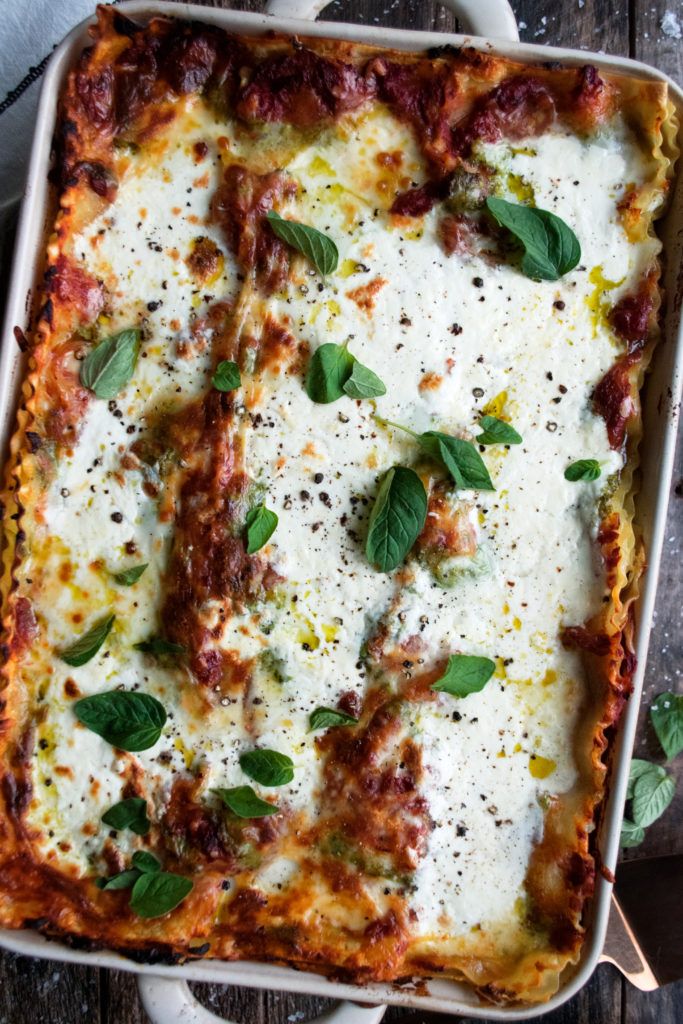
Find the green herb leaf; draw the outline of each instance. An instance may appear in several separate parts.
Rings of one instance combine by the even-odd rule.
[[[344,712],[338,710],[325,707],[317,707],[311,714],[309,718],[310,730],[326,729],[337,726],[354,725],[358,723],[358,719]]]
[[[650,770],[653,765],[649,762],[641,759],[633,758],[630,763],[629,776],[627,787],[626,798],[629,801],[632,797],[637,779],[643,774]]]
[[[276,236],[301,253],[312,263],[323,277],[334,272],[337,268],[339,256],[337,246],[331,238],[316,229],[296,221],[284,219],[276,212],[271,210],[266,216],[271,228]]]
[[[216,370],[212,378],[213,387],[222,392],[228,392],[241,386],[241,377],[239,368],[236,362],[224,360],[218,363]]]
[[[599,462],[594,459],[582,459],[569,465],[564,472],[564,476],[566,480],[573,482],[584,480],[587,481],[595,481],[601,474],[601,470]]]
[[[113,577],[116,582],[123,586],[132,586],[139,580],[148,567],[148,563],[144,563],[116,573]]]
[[[154,656],[175,655],[182,655],[187,651],[183,645],[168,641],[160,637],[153,636],[145,640],[137,643],[133,645],[134,649]]]
[[[275,805],[261,799],[250,786],[241,786],[232,788],[219,788],[214,791],[234,814],[241,818],[253,818],[267,816],[278,813],[279,808]]]
[[[354,359],[351,376],[347,379],[343,386],[344,393],[353,399],[369,399],[386,394],[386,388],[383,382],[373,371]]]
[[[429,431],[419,434],[408,428],[375,415],[374,418],[383,425],[396,428],[412,436],[430,457],[444,466],[449,472],[457,487],[476,490],[495,490],[485,464],[473,443],[438,431]]]
[[[249,511],[246,518],[247,542],[247,553],[252,554],[261,549],[268,541],[274,532],[278,524],[278,516],[264,505],[260,504]]]
[[[149,832],[150,822],[147,816],[147,801],[142,798],[135,797],[125,799],[112,806],[109,810],[102,815],[102,822],[119,831],[129,829],[138,835],[143,836]]]
[[[153,855],[146,851],[136,851],[132,857],[132,863],[137,870],[142,873],[156,873],[161,871],[161,862]]]
[[[441,432],[429,431],[418,436],[418,443],[427,453],[445,466],[457,487],[461,489],[482,490],[495,490],[486,466],[473,443]]]
[[[620,841],[621,848],[629,848],[637,846],[644,840],[645,834],[644,828],[636,824],[631,820],[624,818],[622,822]]]
[[[325,343],[317,348],[311,358],[307,373],[305,386],[308,397],[313,401],[319,404],[328,404],[337,400],[345,394],[344,387],[351,377],[355,366],[355,361],[345,345],[339,345],[331,343]]]
[[[476,437],[477,444],[490,445],[500,444],[507,445],[512,445],[522,443],[522,436],[508,423],[495,417],[485,415],[480,418],[479,424],[482,429],[482,433]]]
[[[674,758],[683,748],[683,695],[678,695],[668,691],[657,696],[650,709],[650,716],[655,732],[668,760]]]
[[[127,329],[100,342],[87,356],[80,365],[80,380],[83,386],[93,391],[98,398],[109,399],[116,397],[133,375],[138,357],[141,333],[139,329]]]
[[[635,783],[632,800],[632,816],[635,824],[642,827],[647,827],[662,815],[672,800],[675,792],[675,781],[660,766],[651,765],[649,770],[640,775]]]
[[[388,572],[396,568],[405,558],[424,526],[427,512],[427,497],[424,486],[418,475],[411,469],[397,466],[387,472],[382,481],[370,516],[366,547],[367,559],[382,572]]]
[[[145,918],[154,918],[162,916],[174,909],[186,898],[193,888],[193,882],[187,878],[167,872],[160,871],[141,875],[135,883],[131,896],[130,907],[138,916]]]
[[[455,697],[465,697],[472,693],[481,691],[494,673],[496,665],[494,661],[485,657],[458,654],[449,656],[446,672],[430,687],[435,691],[446,692]]]
[[[102,878],[97,880],[96,885],[103,890],[121,890],[131,888],[140,876],[140,871],[133,869],[121,872],[109,878]]]
[[[239,762],[242,769],[248,776],[261,785],[268,787],[277,787],[290,783],[294,777],[293,762],[289,757],[278,752],[268,749],[256,749],[243,753],[240,757]]]
[[[167,717],[163,705],[152,696],[134,691],[113,690],[80,699],[74,704],[74,712],[81,723],[114,746],[129,752],[139,752],[150,748],[158,741]]]
[[[553,213],[534,207],[518,205],[496,197],[487,197],[486,207],[498,224],[508,230],[524,248],[521,270],[527,277],[537,280],[555,281],[578,265],[581,258],[581,249],[577,237],[567,224]]]
[[[316,349],[310,361],[306,379],[306,390],[310,399],[319,404],[328,404],[337,400],[345,394],[354,399],[365,399],[377,397],[386,393],[386,387],[380,378],[375,373],[352,356],[346,345],[326,343]]]
[[[115,620],[115,615],[110,614],[100,621],[60,654],[61,659],[72,667],[79,667],[92,659],[101,647],[110,632]]]

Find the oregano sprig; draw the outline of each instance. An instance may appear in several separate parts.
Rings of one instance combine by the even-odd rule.
[[[386,426],[394,427],[413,437],[424,452],[447,469],[457,487],[461,489],[482,490],[495,490],[486,466],[473,442],[438,431],[430,431],[419,433],[401,425],[376,416],[376,420]]]
[[[276,513],[269,509],[263,503],[249,510],[246,519],[246,549],[248,554],[254,554],[266,544],[275,531],[279,521]]]
[[[238,817],[247,819],[268,816],[278,813],[279,809],[276,805],[261,799],[250,786],[245,785],[231,788],[218,788],[214,791],[220,798],[225,806]]]
[[[479,421],[479,425],[482,431],[475,439],[478,444],[485,445],[495,445],[499,444],[508,445],[514,445],[522,443],[523,440],[520,434],[507,422],[495,417],[488,415],[483,415]]]
[[[340,345],[332,343],[324,343],[315,350],[309,364],[305,386],[309,398],[318,404],[328,404],[337,400],[345,395],[355,399],[369,399],[386,394],[386,387],[380,378],[369,368],[365,366],[349,352],[347,343]]]
[[[115,614],[109,614],[100,620],[85,633],[60,653],[61,660],[73,667],[79,667],[85,664],[95,656],[103,644],[110,632],[115,620]]]
[[[164,707],[155,697],[138,691],[111,690],[80,699],[73,706],[75,715],[82,724],[114,746],[129,752],[140,752],[154,746],[159,739],[167,717]]]
[[[578,239],[572,230],[560,217],[546,210],[512,203],[497,197],[487,197],[486,208],[498,225],[507,230],[523,248],[524,254],[520,265],[523,275],[535,280],[555,281],[577,266],[581,258],[581,248]]]
[[[338,709],[328,708],[322,706],[315,709],[309,716],[309,724],[311,731],[330,728],[332,727],[354,725],[358,724],[358,719],[351,715]]]
[[[337,269],[339,256],[336,244],[329,236],[310,226],[293,220],[283,218],[276,211],[270,210],[266,215],[266,219],[276,236],[306,257],[315,267],[324,278]]]
[[[258,748],[243,753],[239,759],[240,767],[249,777],[261,785],[268,787],[278,787],[290,783],[294,776],[294,768],[292,760],[286,755],[274,750]]]
[[[117,396],[133,375],[139,352],[141,333],[139,329],[126,329],[100,342],[95,348],[91,350],[81,364],[79,377],[82,385],[92,391],[98,398],[111,399]]]
[[[453,696],[462,698],[482,690],[495,671],[495,662],[488,658],[479,656],[460,654],[450,655],[444,674],[431,686],[432,690],[448,693]]]
[[[396,466],[389,470],[383,477],[371,512],[366,543],[366,553],[368,560],[382,572],[392,571],[404,560],[424,526],[427,513],[427,496],[424,486],[417,473],[406,467]]]
[[[601,468],[599,462],[594,459],[581,459],[571,464],[565,469],[564,474],[565,479],[570,482],[585,481],[591,482],[599,478],[601,474]]]

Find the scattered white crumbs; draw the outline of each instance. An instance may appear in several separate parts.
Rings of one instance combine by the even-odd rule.
[[[667,10],[664,15],[660,24],[662,32],[668,37],[679,40],[683,37],[683,33],[678,16],[672,11]]]

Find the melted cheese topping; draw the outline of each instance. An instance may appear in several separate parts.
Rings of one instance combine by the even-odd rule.
[[[556,283],[535,283],[504,262],[492,265],[476,255],[445,255],[437,237],[440,210],[403,225],[387,214],[400,176],[420,182],[420,161],[411,135],[382,109],[349,118],[319,144],[291,152],[286,169],[302,186],[296,201],[284,213],[333,235],[340,251],[339,270],[324,283],[302,264],[285,291],[267,300],[265,310],[313,349],[325,342],[342,343],[384,379],[388,393],[375,401],[312,405],[298,375],[282,367],[255,382],[244,373],[245,467],[280,522],[265,552],[282,578],[275,599],[228,620],[215,644],[255,663],[250,695],[255,699],[248,732],[241,703],[225,699],[208,715],[194,715],[185,670],[155,663],[131,647],[156,630],[173,524],[160,521],[150,466],[122,472],[121,459],[140,428],[210,387],[210,344],[178,354],[213,300],[234,298],[240,288],[228,246],[208,212],[224,159],[239,157],[242,144],[192,98],[153,166],[135,157],[112,206],[74,241],[74,254],[116,297],[106,332],[143,320],[146,338],[134,378],[114,402],[91,401],[79,443],[58,465],[46,500],[44,547],[31,555],[46,579],[69,575],[38,609],[48,644],[58,650],[110,608],[117,613],[115,631],[94,661],[73,670],[57,659],[43,688],[47,710],[37,754],[38,794],[30,809],[30,822],[42,830],[45,854],[90,873],[106,834],[100,815],[119,798],[132,763],[141,767],[149,796],[162,809],[175,775],[204,765],[207,787],[245,785],[237,757],[255,744],[288,753],[295,762],[295,782],[277,791],[278,801],[314,821],[321,801],[321,761],[308,720],[311,710],[369,685],[365,646],[381,622],[394,649],[411,641],[406,676],[459,651],[494,658],[498,670],[483,691],[458,701],[446,694],[408,709],[400,727],[420,748],[425,772],[421,785],[434,824],[424,856],[417,856],[409,896],[416,936],[426,941],[447,936],[465,953],[474,933],[499,935],[525,918],[524,876],[549,797],[570,790],[576,778],[571,738],[585,686],[579,658],[558,642],[562,626],[581,624],[599,609],[606,585],[596,546],[597,502],[622,464],[590,402],[590,394],[619,352],[603,311],[634,286],[659,249],[654,239],[630,245],[617,216],[618,199],[647,173],[640,151],[619,124],[588,142],[557,129],[517,150],[504,143],[480,148],[505,196],[531,198],[572,225],[582,244],[582,266]],[[450,495],[476,536],[477,556],[410,560],[401,578],[373,570],[363,553],[367,520],[379,478],[390,466],[416,464],[418,453],[409,437],[374,416],[420,430],[473,433],[484,412],[510,420],[524,439],[520,446],[487,448],[483,455],[497,490]],[[171,715],[161,741],[149,751],[121,758],[99,736],[76,727],[64,686],[71,677],[83,696],[121,685],[158,695]],[[221,269],[209,285],[196,283],[186,263],[198,236],[209,237],[222,253]],[[255,869],[253,885],[269,891],[297,876],[296,862],[277,856]],[[569,463],[586,456],[600,461],[603,475],[593,483],[568,483],[562,474]],[[115,587],[110,572],[143,561],[150,567],[135,588]],[[207,142],[210,154],[198,168],[192,154],[195,141]],[[386,170],[378,154],[399,153],[398,170]],[[130,833],[118,834],[124,851],[137,842]],[[366,883],[379,899],[386,881]]]

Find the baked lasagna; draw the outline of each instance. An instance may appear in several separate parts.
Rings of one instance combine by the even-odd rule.
[[[671,112],[665,84],[573,66],[530,66],[468,48],[413,53],[316,38],[235,35],[202,24],[156,18],[138,25],[106,6],[63,90],[55,148],[56,218],[47,246],[43,297],[28,344],[28,364],[4,494],[4,665],[0,696],[0,924],[151,960],[197,957],[269,960],[361,983],[436,976],[465,980],[492,1001],[543,1001],[579,956],[596,868],[595,838],[614,729],[632,684],[632,606],[644,557],[632,525],[641,384],[658,332],[660,245],[652,226],[668,194]]]

